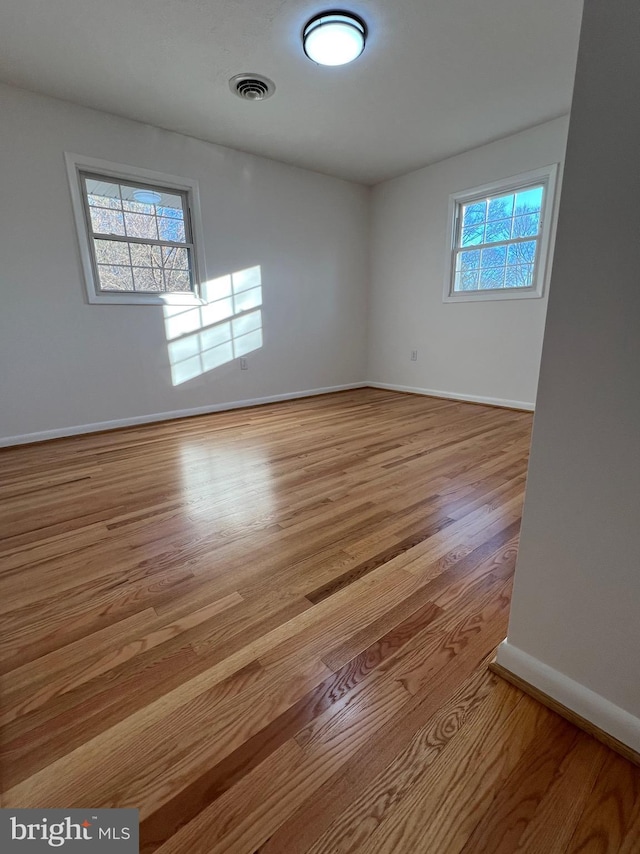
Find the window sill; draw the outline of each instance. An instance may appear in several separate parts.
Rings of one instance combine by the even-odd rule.
[[[138,294],[131,292],[120,292],[116,293],[88,293],[89,304],[116,305],[173,305],[197,306],[206,304],[204,300],[194,293],[184,294],[170,293],[154,295],[150,294]]]
[[[537,299],[542,298],[543,294],[538,288],[524,290],[508,289],[503,289],[492,291],[472,291],[453,294],[448,294],[443,297],[443,303],[472,302],[478,302],[502,300]]]

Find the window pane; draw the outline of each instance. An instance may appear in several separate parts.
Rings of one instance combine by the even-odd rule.
[[[500,247],[496,247],[484,249],[482,251],[482,267],[487,267],[504,266],[507,255],[507,248],[505,245]]]
[[[133,285],[132,272],[130,267],[118,266],[108,266],[98,265],[98,272],[100,284],[100,289],[106,291],[134,291]]]
[[[155,205],[146,203],[144,203],[129,199],[123,199],[123,207],[125,211],[149,215],[155,215]]]
[[[521,191],[517,193],[516,198],[515,214],[516,216],[531,212],[540,211],[542,206],[543,190],[542,186],[536,187]]]
[[[526,281],[526,286],[529,287],[533,286],[533,279],[534,267],[531,263],[522,268],[523,270],[524,277]]]
[[[158,205],[158,215],[183,217],[183,200],[180,195],[163,192],[161,201]]]
[[[480,272],[479,287],[481,289],[488,289],[490,290],[502,288],[504,284],[505,272],[505,267],[490,267],[488,268],[482,268]]]
[[[514,199],[514,194],[510,194],[491,199],[489,202],[487,218],[490,221],[503,219],[511,217],[513,213]]]
[[[533,287],[533,264],[526,265],[508,266],[506,270],[505,286],[510,288],[525,287]]]
[[[169,240],[175,242],[185,242],[185,230],[183,221],[165,217],[158,217],[158,228],[160,239],[165,240]]]
[[[540,222],[540,211],[513,218],[512,237],[521,237],[537,235],[539,230]]]
[[[154,245],[130,243],[131,255],[131,262],[134,266],[149,267],[162,267],[162,256],[161,247]]]
[[[514,265],[526,263],[533,263],[535,259],[536,245],[536,241],[528,241],[523,243],[518,243],[510,245],[508,249],[508,259],[507,263],[510,265]]]
[[[154,269],[147,267],[135,267],[133,270],[135,289],[137,291],[153,292],[164,291],[164,281],[162,269]]]
[[[166,208],[170,210],[178,210],[182,217],[182,199],[180,195],[168,192],[156,187],[141,185],[135,186],[124,182],[120,187],[124,209],[130,211],[149,214],[162,213],[161,208]],[[170,213],[166,215],[174,215]]]
[[[95,206],[112,209],[121,210],[122,206],[120,200],[115,198],[111,198],[94,194],[88,194],[88,202],[90,206]]]
[[[85,178],[89,205],[95,205],[121,210],[120,192],[118,183],[114,183],[107,181],[100,181],[95,179]]]
[[[477,268],[480,263],[480,250],[472,250],[470,251],[465,251],[460,253],[458,257],[458,269],[466,269]]]
[[[482,223],[478,225],[469,226],[463,229],[461,245],[464,246],[476,245],[482,243],[484,234],[484,224]]]
[[[188,250],[183,248],[175,247],[162,247],[162,254],[164,266],[168,268],[177,268],[183,270],[189,270],[189,265]]]
[[[486,211],[487,205],[486,200],[469,204],[463,206],[463,226],[465,227],[469,225],[477,224],[483,222],[486,218]]]
[[[123,218],[123,214],[117,211],[93,207],[90,210],[93,233],[121,235],[125,234]]]
[[[468,269],[456,273],[455,288],[456,291],[460,291],[477,290],[478,280],[478,269]]]
[[[488,243],[507,240],[511,237],[511,220],[507,219],[503,220],[488,222],[486,226],[486,230],[484,242]]]
[[[125,219],[127,236],[132,237],[158,239],[158,234],[155,217],[126,212],[124,215]]]
[[[167,291],[188,292],[192,290],[192,288],[189,271],[185,270],[171,269],[167,269],[165,272],[166,287]]]
[[[112,241],[95,239],[94,243],[95,247],[96,260],[98,264],[119,265],[130,265],[128,244],[121,241]]]
[[[171,206],[162,204],[157,205],[156,208],[158,216],[183,219],[182,199],[179,197],[170,197],[165,195],[164,198],[171,200],[169,201],[175,200]]]

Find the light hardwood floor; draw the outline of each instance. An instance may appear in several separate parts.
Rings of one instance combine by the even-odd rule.
[[[511,580],[516,556],[531,424],[530,414],[369,389],[6,450],[0,453],[3,782],[5,806],[89,807],[134,806],[141,810],[141,850],[147,854],[255,854],[367,852],[374,854],[640,853],[640,770],[491,673],[486,666],[506,632]]]

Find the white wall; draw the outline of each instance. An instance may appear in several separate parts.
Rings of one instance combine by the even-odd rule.
[[[640,103],[638,99],[640,6],[636,0],[619,0],[615,4],[586,0],[569,138],[523,524],[508,640],[500,649],[498,661],[640,752],[640,223],[638,154],[640,137]]]
[[[369,381],[459,397],[533,406],[547,299],[449,304],[442,303],[448,197],[452,192],[563,160],[567,120],[562,118],[380,185],[373,190],[6,86],[0,86],[0,171],[4,179],[0,213],[0,365],[0,443],[73,431],[84,426],[144,418]],[[63,157],[64,150],[195,179],[200,183],[208,278],[260,264],[262,273],[264,347],[249,355],[249,370],[242,373],[236,360],[174,387],[161,307],[89,305],[86,300]],[[418,349],[418,362],[409,361],[410,349]]]
[[[450,194],[564,160],[568,118],[562,118],[378,185],[373,191],[372,246],[372,278],[368,341],[368,378],[380,383],[460,397],[533,407],[535,400],[547,298],[444,304],[442,299],[448,243],[447,230],[448,201]],[[410,350],[418,349],[418,362],[410,362]]]
[[[0,438],[62,430],[83,425],[349,384],[365,377],[366,293],[368,278],[368,231],[369,189],[17,89],[0,86],[0,167],[2,199],[0,209]],[[63,155],[64,150],[199,180],[208,278],[259,265],[262,270],[264,347],[249,356],[249,370],[242,373],[236,360],[174,388],[172,382],[161,306],[88,305],[85,294]],[[259,104],[255,116],[259,133]]]

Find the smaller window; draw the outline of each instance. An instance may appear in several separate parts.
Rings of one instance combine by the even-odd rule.
[[[164,175],[67,155],[74,207],[89,301],[96,303],[140,303],[191,302],[198,301],[198,265],[193,231],[196,185],[192,182]]]
[[[547,268],[547,255],[549,250],[556,167],[547,168],[453,195],[450,200],[450,232],[452,240],[444,294],[445,301],[498,299],[542,296]]]

